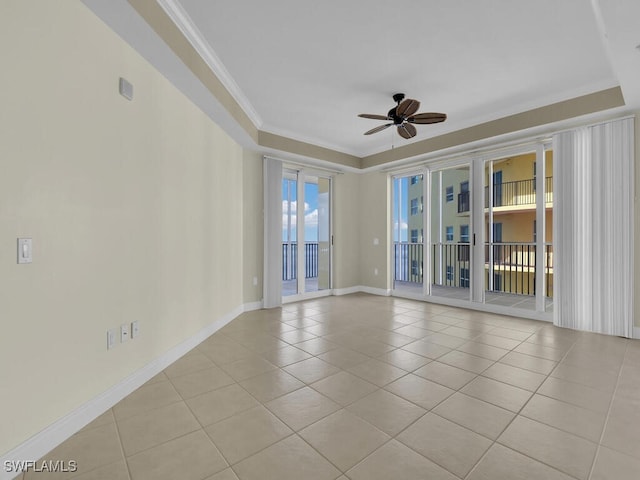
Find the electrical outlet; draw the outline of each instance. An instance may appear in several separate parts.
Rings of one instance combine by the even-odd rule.
[[[114,348],[116,344],[117,330],[118,329],[111,329],[107,331],[107,348],[108,350]]]
[[[129,339],[130,334],[129,325],[127,324],[122,324],[120,327],[121,343],[126,343]]]
[[[257,286],[258,284],[258,278],[259,277],[255,276],[253,278],[253,286]]]
[[[375,275],[377,276],[379,272],[378,269],[379,268],[374,268],[374,275]]]
[[[139,323],[138,321],[135,321],[131,322],[131,338],[133,339],[138,337],[139,335]]]

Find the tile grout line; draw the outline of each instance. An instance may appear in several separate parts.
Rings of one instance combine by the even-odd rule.
[[[624,353],[622,357],[623,359],[621,363],[619,368],[615,386],[611,397],[598,443],[597,442],[596,450],[587,479],[591,479],[600,451],[604,437],[611,413],[612,408],[613,404],[619,384],[624,364],[624,359],[629,348],[629,343],[628,338],[625,343],[625,349]]]
[[[553,371],[553,369],[540,384],[525,403],[522,406],[507,425],[503,429],[490,446],[483,454],[465,477],[466,480],[487,455],[489,451],[493,448],[496,443],[502,446],[518,453],[534,461],[538,462],[564,474],[566,473],[540,460],[534,458],[524,453],[502,444],[498,442],[499,439],[504,433],[521,414],[522,411],[535,395],[542,385],[549,377]],[[560,364],[562,360],[569,354],[569,351],[574,347],[573,346],[568,350],[557,364],[556,366]],[[527,341],[523,340],[518,346]]]

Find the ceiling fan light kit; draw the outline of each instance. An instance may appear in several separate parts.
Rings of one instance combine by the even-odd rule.
[[[364,135],[371,135],[392,126],[396,126],[398,134],[404,138],[409,139],[417,135],[417,131],[414,124],[426,124],[439,123],[445,121],[447,117],[446,114],[433,112],[423,113],[416,113],[420,106],[420,102],[413,99],[405,99],[404,93],[395,93],[392,99],[398,104],[390,110],[386,116],[382,115],[368,114],[358,114],[359,117],[378,120],[393,121],[390,123],[376,127],[364,133]]]

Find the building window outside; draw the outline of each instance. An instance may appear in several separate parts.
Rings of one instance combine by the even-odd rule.
[[[460,242],[463,243],[469,243],[469,226],[467,225],[461,225],[460,228]]]
[[[412,176],[410,180],[411,185],[415,185],[416,184],[422,179],[422,175],[418,175],[416,176]]]
[[[460,287],[467,288],[469,288],[469,268],[465,268],[461,267],[460,270]]]
[[[446,229],[446,241],[452,242],[454,238],[453,230],[453,226],[447,226]]]
[[[416,229],[412,229],[411,232],[411,243],[418,243],[419,241],[418,234],[418,230]]]
[[[452,266],[447,266],[446,269],[446,278],[447,282],[453,282],[454,278],[454,267]]]
[[[421,266],[418,262],[417,260],[412,260],[411,263],[411,275],[414,276],[420,276],[421,274]]]
[[[453,186],[449,186],[447,187],[446,188],[446,202],[451,202],[455,199],[454,198]]]
[[[417,215],[419,210],[418,207],[418,200],[416,197],[415,199],[411,199],[411,215]]]

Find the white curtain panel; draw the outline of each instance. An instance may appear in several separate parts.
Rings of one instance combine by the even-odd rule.
[[[554,163],[553,168],[554,213],[553,224],[554,248],[554,324],[558,326],[632,338],[633,331],[633,266],[634,140],[634,118],[627,118],[556,134],[553,138]]]
[[[264,161],[264,255],[263,304],[265,308],[279,307],[282,303],[282,162],[265,156]]]

